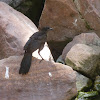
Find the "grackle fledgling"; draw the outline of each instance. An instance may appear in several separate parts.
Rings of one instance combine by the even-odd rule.
[[[23,75],[28,73],[31,65],[32,55],[32,53],[38,49],[39,49],[38,52],[39,55],[41,56],[42,60],[43,60],[42,56],[40,55],[40,51],[43,49],[44,45],[47,40],[47,33],[50,29],[51,30],[53,29],[49,27],[45,27],[43,28],[38,32],[34,33],[26,43],[24,47],[25,52],[24,55],[24,56],[20,65],[19,75],[20,74],[22,74]]]

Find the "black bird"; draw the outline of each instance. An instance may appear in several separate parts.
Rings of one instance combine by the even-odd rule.
[[[42,56],[40,55],[40,51],[43,49],[44,45],[47,40],[47,33],[50,29],[51,30],[53,29],[49,27],[45,27],[43,28],[38,32],[34,33],[26,43],[24,47],[25,52],[24,55],[24,56],[20,65],[19,75],[20,74],[22,74],[23,75],[28,73],[31,65],[32,55],[32,53],[38,49],[39,49],[38,52],[39,55],[41,56],[42,60],[43,60]]]

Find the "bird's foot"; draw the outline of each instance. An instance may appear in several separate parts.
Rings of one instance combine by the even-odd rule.
[[[42,58],[39,63],[40,63],[45,59]]]

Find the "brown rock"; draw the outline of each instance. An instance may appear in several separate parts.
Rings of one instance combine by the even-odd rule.
[[[80,17],[76,8],[73,2],[73,0],[46,0],[45,6],[40,20],[40,27],[46,26],[50,26],[54,28],[54,31],[49,33],[51,34],[48,35],[48,41],[65,41],[67,37],[68,38],[73,38],[73,37],[83,31],[82,30],[86,31],[84,30],[86,30],[84,26],[84,22]]]
[[[72,69],[71,67],[62,64],[56,63],[54,63],[43,61],[40,63],[40,60],[33,58],[32,65],[30,70],[28,74],[23,76],[18,74],[18,72],[20,64],[22,57],[23,56],[15,56],[5,59],[1,60],[0,63],[0,100],[71,100],[71,98],[77,94],[76,87],[76,77],[75,73]],[[9,74],[9,78],[5,77],[6,75],[7,77],[7,73]],[[5,69],[8,68],[9,68],[9,71]]]
[[[22,54],[23,50],[23,47],[26,42],[29,38],[34,32],[38,31],[38,30],[32,21],[31,21],[25,16],[21,13],[13,9],[13,8],[2,2],[0,2],[0,48],[3,48],[1,49],[0,50],[0,59],[14,55],[18,55]]]
[[[99,7],[100,3],[100,0],[74,0],[75,2],[76,7],[80,13],[82,17],[85,21],[86,22],[86,26],[89,30],[93,29],[92,30],[97,33],[100,38],[100,5]]]
[[[100,38],[94,33],[83,33],[79,35],[74,38],[73,41],[67,44],[62,53],[62,59],[65,60],[67,54],[70,50],[75,44],[80,44],[93,45],[100,46]]]
[[[53,30],[48,36],[48,40],[49,46],[52,51],[53,56],[54,56],[56,60],[61,54],[64,47],[68,42],[70,42],[73,37],[81,33],[85,32],[85,33],[89,31],[89,32],[91,31],[95,32],[100,36],[100,5],[100,0],[46,0],[44,8],[40,21],[40,27],[45,26],[50,26],[54,28],[54,32]]]

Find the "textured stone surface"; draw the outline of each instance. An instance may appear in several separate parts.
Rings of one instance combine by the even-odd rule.
[[[92,82],[91,79],[90,79],[83,75],[77,72],[76,73],[76,82],[77,90],[80,91],[84,91],[88,89],[92,86]]]
[[[34,32],[38,31],[38,30],[34,24],[34,23],[21,13],[13,9],[13,8],[2,2],[0,2],[0,49],[1,47],[0,54],[0,59],[2,59],[6,57],[8,57],[12,55],[18,55],[23,53],[23,47],[26,42],[29,38]]]
[[[84,33],[89,32],[95,32],[100,36],[100,10],[99,4],[100,6],[100,1],[98,0],[65,0],[46,0],[45,4],[44,9],[41,16],[40,21],[39,27],[46,26],[50,26],[54,28],[54,31],[50,32],[50,34],[48,36],[48,40],[49,46],[52,51],[52,53],[56,60],[59,56],[60,56],[63,49],[65,45],[73,39],[73,37],[84,32]]]
[[[94,83],[94,89],[98,91],[99,93],[100,91],[100,76],[97,76]]]
[[[75,44],[82,44],[91,45],[95,45],[100,47],[100,38],[95,34],[97,33],[83,33],[79,35],[74,38],[73,41],[72,41],[66,45],[62,53],[62,58],[64,61],[67,54],[70,50]]]
[[[46,0],[43,12],[42,13],[39,24],[39,27],[48,26],[53,27],[53,31],[48,34],[48,43],[53,55],[55,60],[55,62],[57,58],[61,55],[62,51],[65,46],[75,35],[79,34],[84,31],[87,31],[87,29],[84,24],[85,24],[84,20],[80,18],[80,15],[79,15],[74,3],[73,0]]]
[[[74,4],[73,0],[46,0],[44,9],[42,13],[42,15],[40,21],[40,27],[46,26],[50,26],[54,28],[54,31],[49,33],[51,34],[48,35],[48,41],[64,41],[69,38],[73,38],[76,35],[83,31],[86,31],[87,30],[84,24],[84,22],[80,17],[80,15],[79,15],[77,10]]]
[[[76,77],[75,73],[72,69],[71,67],[61,64],[48,62],[46,61],[42,61],[41,64],[39,59],[33,58],[31,68],[28,74],[23,76],[18,74],[18,72],[20,64],[22,57],[23,56],[14,56],[6,59],[1,60],[0,63],[0,100],[71,100],[71,98],[77,94],[76,87]],[[9,76],[9,78],[7,78],[7,71],[5,67],[9,68],[8,74]]]
[[[60,63],[65,64],[64,60],[62,59],[62,55],[60,55],[56,61],[56,62]]]
[[[90,45],[81,44],[77,44],[73,46],[67,54],[65,61],[67,65],[71,66],[73,69],[77,70],[82,73],[86,75],[86,76],[91,78],[93,79],[98,75],[100,75],[100,64],[99,66],[100,62],[100,47],[98,46],[91,45],[89,46]]]
[[[100,38],[100,5],[99,7],[100,3],[100,0],[74,0],[77,10],[80,12],[81,17],[85,20],[86,24],[86,27],[90,30],[92,30],[97,33]]]

